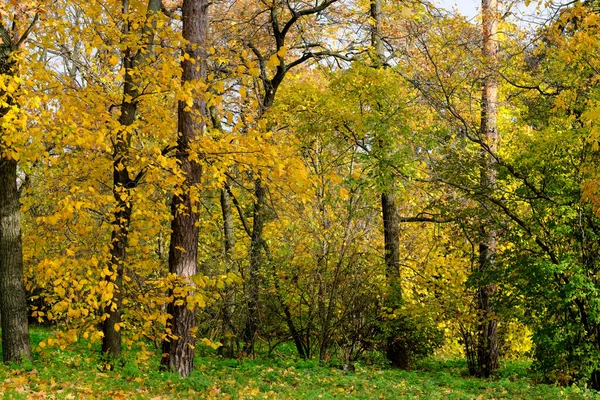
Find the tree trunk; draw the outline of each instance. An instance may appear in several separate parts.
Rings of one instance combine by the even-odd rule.
[[[244,352],[248,355],[254,355],[255,348],[254,348],[256,336],[258,328],[258,309],[260,285],[261,281],[260,276],[263,259],[262,252],[263,230],[265,222],[266,190],[260,178],[255,179],[255,193],[256,199],[254,204],[253,217],[253,225],[250,250],[250,265],[247,282],[247,315],[246,324],[243,336],[244,342]]]
[[[173,196],[171,210],[173,217],[171,228],[171,240],[169,250],[169,272],[177,275],[185,285],[192,285],[191,277],[197,272],[198,238],[198,199],[192,197],[191,190],[200,183],[202,169],[199,163],[189,160],[190,144],[201,135],[205,125],[204,119],[207,115],[204,93],[195,93],[192,107],[188,107],[185,101],[180,101],[178,105],[178,123],[177,158],[185,179],[181,192]],[[189,375],[193,366],[195,339],[193,333],[196,323],[196,309],[189,307],[184,297],[175,299],[167,307],[169,317],[167,329],[168,334],[162,345],[163,355],[161,366],[184,377]],[[184,84],[192,84],[206,77],[206,44],[208,23],[207,12],[208,0],[184,0],[182,8],[183,37],[188,42],[185,52],[190,56],[182,61],[182,80]]]
[[[402,299],[402,293],[400,283],[400,225],[396,201],[396,195],[393,191],[395,185],[391,185],[389,192],[381,194],[381,202],[383,221],[386,276],[390,290],[393,291],[387,296],[398,304]]]
[[[250,267],[248,272],[247,289],[247,317],[243,336],[244,342],[244,351],[248,354],[254,354],[254,344],[258,328],[258,310],[261,279],[260,275],[263,262],[262,247],[264,242],[263,235],[263,230],[265,222],[266,200],[266,188],[263,181],[258,176],[255,180],[255,187],[254,220],[250,248]],[[288,2],[287,6],[274,2],[268,6],[270,23],[275,44],[275,51],[270,54],[279,54],[285,44],[286,36],[301,17],[318,14],[329,6],[333,2],[327,1],[318,2],[312,7],[303,5],[301,9],[295,11]],[[258,119],[262,118],[274,102],[278,88],[292,65],[286,65],[284,57],[279,57],[279,62],[273,75],[268,71],[265,56],[255,44],[249,43],[249,47],[254,54],[258,58],[261,71],[260,80],[264,92],[259,111]],[[285,22],[280,19],[281,15],[287,14],[288,10],[292,10],[292,17]],[[302,57],[293,65],[298,65],[310,59]],[[283,13],[277,8],[281,6],[285,9]]]
[[[232,200],[227,188],[221,188],[220,201],[223,219],[224,245],[224,255],[227,273],[231,273],[231,253],[235,245],[235,235],[232,210]],[[225,287],[223,295],[222,316],[222,326],[223,336],[222,341],[223,345],[220,349],[220,353],[224,356],[229,357],[234,357],[234,329],[232,319],[231,303],[232,299],[232,292],[229,287]],[[228,180],[227,185],[230,185]]]
[[[111,274],[105,278],[113,287],[113,297],[104,309],[105,318],[102,323],[103,336],[102,345],[102,351],[108,358],[113,359],[120,357],[122,349],[121,329],[116,325],[121,323],[122,288],[126,254],[129,225],[131,220],[132,208],[130,193],[132,189],[136,187],[145,170],[140,171],[135,178],[131,179],[129,174],[131,166],[129,154],[131,135],[126,128],[134,124],[137,112],[137,99],[139,95],[139,86],[134,77],[135,71],[147,55],[152,44],[155,27],[155,22],[151,22],[144,28],[140,41],[148,40],[146,49],[135,52],[129,48],[124,50],[122,60],[125,71],[119,130],[116,134],[113,156],[113,195],[115,202],[115,207],[113,225],[111,237],[109,269]],[[161,0],[149,0],[147,10],[147,20],[160,10]],[[129,1],[123,0],[123,15],[129,14]],[[129,25],[124,23],[124,34],[129,33]]]
[[[483,56],[488,68],[483,84],[482,93],[481,127],[481,139],[492,152],[496,152],[499,136],[497,128],[497,116],[498,88],[495,73],[497,65],[498,50],[497,35],[497,17],[498,9],[497,0],[482,0]],[[477,294],[477,305],[479,313],[479,323],[477,331],[477,376],[489,377],[498,367],[498,356],[499,358],[497,331],[498,322],[492,306],[492,297],[496,287],[492,282],[479,287]],[[493,268],[496,249],[497,234],[493,227],[491,221],[481,221],[482,225],[480,229],[481,237],[479,245],[479,274],[483,276]],[[480,178],[481,186],[487,190],[493,190],[496,184],[496,173],[488,153],[485,149],[482,149],[482,162]]]
[[[119,120],[121,128],[117,135],[113,160],[113,196],[116,203],[111,237],[109,270],[112,274],[104,278],[113,285],[113,297],[104,309],[105,319],[102,324],[103,335],[102,350],[105,355],[112,359],[120,357],[122,349],[122,344],[120,328],[115,330],[115,325],[121,323],[122,285],[129,227],[132,210],[130,195],[128,166],[129,162],[129,153],[128,136],[125,132],[126,127],[133,124],[137,108],[136,104],[129,101],[124,100]],[[131,95],[131,88],[130,75],[127,71],[124,88],[124,99]],[[126,72],[130,67],[129,62],[126,62]]]
[[[384,64],[385,58],[385,50],[383,40],[381,33],[382,13],[382,0],[371,0],[370,9],[370,15],[372,19],[371,32],[371,46],[375,54],[373,58],[375,62],[376,66],[380,66]]]
[[[397,208],[394,178],[392,175],[387,189],[381,195],[381,205],[383,221],[385,270],[388,287],[387,306],[391,308],[397,308],[402,302],[400,267],[400,223]],[[382,18],[382,0],[371,0],[370,12],[372,20],[371,37],[371,43],[374,53],[374,66],[379,68],[385,65],[385,50],[381,32]],[[409,361],[408,350],[405,343],[392,336],[387,339],[387,348],[386,355],[388,360],[393,366],[404,369],[409,368]],[[380,139],[379,146],[387,145]],[[388,175],[387,171],[382,171],[384,176]]]
[[[382,213],[383,217],[386,276],[389,291],[386,300],[387,306],[392,309],[400,306],[402,302],[402,295],[399,254],[400,248],[400,225],[396,202],[396,196],[391,190],[387,193],[382,193],[381,198]],[[403,369],[408,369],[410,365],[410,357],[406,341],[399,340],[392,334],[387,340],[387,344],[386,357],[392,366]],[[395,185],[391,185],[392,190]]]
[[[236,239],[232,208],[232,195],[229,191],[231,186],[231,180],[228,176],[226,180],[225,185],[220,191],[220,202],[223,220],[224,250],[224,258],[226,269],[226,274],[232,272],[232,265],[231,254],[235,246]],[[226,357],[232,358],[235,354],[234,347],[236,343],[236,339],[234,334],[235,328],[232,319],[232,311],[233,291],[230,286],[225,286],[223,291],[222,320],[222,345],[219,349],[219,354]],[[208,111],[209,111],[213,127],[222,132],[222,124],[216,106],[211,106]]]
[[[17,161],[0,158],[0,310],[1,316],[3,362],[20,362],[25,359],[31,359],[31,348],[29,338],[27,306],[23,277],[22,240],[21,235],[19,193],[17,185]]]
[[[32,357],[29,335],[27,305],[23,274],[22,238],[21,231],[19,189],[17,185],[17,161],[3,154],[5,149],[0,148],[0,312],[1,318],[3,362],[19,362]],[[11,57],[16,48],[0,20],[0,76],[14,77],[16,67]],[[10,106],[14,101],[11,95],[0,90],[0,99],[4,101]],[[5,116],[8,109],[0,106],[0,120]],[[0,137],[4,133],[0,123]]]

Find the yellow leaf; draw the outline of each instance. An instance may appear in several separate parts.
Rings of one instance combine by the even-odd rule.
[[[69,308],[67,312],[67,316],[71,318],[79,318],[81,314],[80,310],[77,310]]]
[[[336,174],[331,177],[331,182],[335,184],[338,184],[342,182],[343,181],[342,177]]]
[[[287,46],[282,46],[277,53],[277,56],[282,59],[285,57],[288,49]]]
[[[340,188],[339,192],[340,196],[341,199],[346,200],[349,198],[349,191],[344,188]]]
[[[267,63],[268,67],[272,68],[275,67],[280,64],[280,61],[278,56],[276,55],[278,54],[273,54],[269,59]]]
[[[60,296],[60,297],[64,297],[66,292],[64,288],[61,286],[57,286],[55,287],[54,288],[54,292]]]

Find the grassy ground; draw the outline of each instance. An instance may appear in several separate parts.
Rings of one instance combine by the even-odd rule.
[[[157,372],[158,356],[142,369],[132,362],[127,362],[113,371],[102,371],[101,361],[84,346],[77,351],[48,350],[43,358],[37,352],[33,364],[21,366],[0,366],[0,396],[11,399],[48,398],[70,399],[89,398],[122,399],[170,399],[193,398],[228,399],[392,399],[600,399],[600,394],[577,387],[564,388],[534,383],[528,375],[526,363],[512,363],[505,366],[494,379],[482,380],[467,377],[464,362],[431,360],[422,363],[418,369],[411,372],[394,370],[380,365],[357,365],[355,373],[345,372],[335,367],[323,365],[316,361],[301,361],[280,357],[252,360],[228,360],[212,355],[198,358],[193,375],[184,379],[169,373]],[[48,334],[45,330],[34,328],[32,334],[34,345]]]

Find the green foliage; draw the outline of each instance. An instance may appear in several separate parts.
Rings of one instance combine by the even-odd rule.
[[[452,399],[490,398],[505,399],[588,399],[599,398],[594,392],[576,386],[565,389],[554,386],[533,384],[525,363],[508,363],[492,380],[482,380],[466,377],[466,364],[462,361],[428,359],[420,362],[413,372],[393,370],[381,365],[370,366],[358,363],[354,373],[347,373],[337,367],[313,361],[297,361],[288,353],[280,353],[278,357],[250,360],[231,360],[210,355],[196,360],[197,367],[188,379],[180,379],[176,374],[156,372],[154,368],[159,360],[159,354],[154,354],[150,365],[138,368],[127,363],[113,371],[98,372],[99,358],[83,346],[73,351],[54,350],[42,357],[39,352],[34,353],[34,368],[0,366],[0,390],[5,398],[17,399],[53,397],[58,399],[77,398],[97,398],[158,399],[181,398],[234,399],[304,399],[327,398],[370,399],[376,398],[389,399],[405,398]],[[48,330],[34,327],[32,331],[33,344],[48,337]]]
[[[431,355],[444,344],[445,339],[444,330],[436,323],[437,315],[436,310],[423,306],[423,304],[403,304],[399,308],[383,314],[384,320],[382,324],[382,334],[380,339],[381,343],[386,343],[386,339],[392,341],[387,343],[388,347],[405,349],[409,366],[412,366],[420,360]]]
[[[272,17],[291,18],[291,2],[275,11],[267,7],[287,2],[214,2],[213,9],[223,19],[212,26],[208,81],[196,83],[215,113],[213,124],[191,147],[189,158],[202,164],[203,180],[193,191],[199,201],[199,262],[204,273],[194,277],[195,289],[166,272],[171,200],[183,180],[172,150],[177,137],[176,101],[194,105],[191,87],[180,87],[181,26],[174,1],[154,17],[157,36],[144,65],[131,71],[143,93],[136,99],[122,98],[125,73],[120,57],[131,50],[144,53],[145,2],[130,2],[130,13],[114,3],[58,0],[40,12],[40,26],[19,53],[20,77],[0,76],[0,92],[15,93],[17,104],[2,119],[0,150],[19,161],[26,281],[31,319],[54,327],[51,333],[37,329],[32,332],[36,362],[0,371],[4,391],[21,398],[53,390],[59,396],[154,397],[238,397],[469,398],[476,397],[515,398],[592,397],[587,390],[533,386],[523,364],[509,364],[493,381],[464,380],[465,363],[419,360],[432,354],[459,355],[459,341],[470,343],[483,317],[476,310],[476,287],[494,285],[493,305],[504,359],[533,358],[533,376],[563,385],[587,385],[600,375],[600,89],[600,26],[598,15],[581,6],[567,8],[539,34],[532,46],[526,30],[503,20],[500,38],[504,56],[495,72],[481,57],[479,28],[465,19],[386,1],[383,32],[390,50],[389,66],[376,69],[360,58],[328,69],[320,37],[368,36],[365,14],[370,2],[337,2],[321,16],[303,19],[272,52]],[[165,336],[165,305],[172,301],[199,306],[198,354],[204,355],[188,382],[157,372],[157,347]],[[105,309],[114,302],[116,272],[110,259],[115,213],[122,202],[132,205],[124,272],[121,328],[127,353],[116,371],[106,371],[97,350]],[[497,72],[500,86],[498,125],[501,138],[497,154],[488,154],[495,183],[480,179],[482,161],[480,88],[484,76]],[[394,284],[384,263],[380,193],[393,194],[403,221],[400,228],[400,264]],[[223,360],[212,353],[225,338],[239,355],[250,289],[258,290],[257,349],[273,358],[253,360]],[[248,277],[255,201],[252,187],[258,175],[266,185],[265,220],[260,239],[259,285],[250,288]],[[126,192],[113,190],[111,173],[120,134],[128,138],[128,167],[142,179]],[[483,220],[497,234],[492,269],[475,273]],[[225,182],[236,204],[231,208],[235,243],[226,255],[219,198]],[[406,350],[417,373],[384,369],[383,350],[390,340]],[[274,106],[263,107],[269,80],[286,70]],[[118,122],[123,102],[136,101],[138,115],[126,130]],[[4,0],[0,20],[17,20],[8,14],[38,11]],[[358,365],[355,375],[336,368],[351,361]],[[307,360],[294,360],[292,341]],[[293,61],[320,59],[310,67]]]

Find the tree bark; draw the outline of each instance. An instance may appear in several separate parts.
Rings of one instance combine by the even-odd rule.
[[[381,193],[381,203],[384,237],[384,248],[385,270],[388,288],[387,307],[396,308],[401,304],[402,299],[400,265],[400,223],[396,201],[396,186],[392,175],[387,188]],[[374,53],[373,59],[375,68],[385,67],[385,50],[381,31],[382,19],[382,0],[371,0],[370,11],[372,20],[371,33],[371,43]],[[386,355],[389,362],[397,368],[407,369],[410,361],[406,344],[392,336],[387,339],[387,346]],[[380,148],[387,145],[381,139],[379,143]],[[382,171],[384,176],[388,176],[388,171]]]
[[[396,194],[392,192],[395,186],[392,184],[389,192],[382,193],[381,198],[381,203],[383,219],[385,257],[387,286],[389,291],[386,300],[387,306],[391,308],[396,308],[400,306],[402,302],[402,295],[400,265],[400,224],[396,201]],[[398,340],[392,335],[387,340],[387,344],[386,357],[392,366],[403,369],[408,369],[410,365],[410,357],[407,345],[404,341]]]
[[[137,107],[135,103],[124,100],[119,120],[121,128],[117,135],[113,159],[113,194],[116,205],[113,217],[113,226],[111,237],[109,269],[112,274],[104,278],[114,285],[113,296],[110,302],[104,309],[105,318],[102,324],[103,335],[102,350],[109,358],[117,358],[121,355],[122,343],[120,329],[115,329],[115,325],[121,323],[122,286],[129,226],[132,212],[132,208],[128,184],[130,180],[129,175],[129,150],[128,139],[124,129],[134,122]],[[131,76],[127,72],[124,87],[124,98],[131,95],[131,82],[126,78]],[[125,66],[127,70],[131,66]]]
[[[120,357],[122,349],[121,330],[115,326],[121,323],[122,288],[126,254],[128,234],[132,211],[131,190],[136,187],[143,174],[143,170],[139,172],[135,178],[130,177],[131,164],[129,154],[131,135],[126,128],[134,124],[138,106],[137,99],[140,94],[139,84],[134,77],[135,71],[144,59],[152,44],[155,27],[155,23],[149,23],[142,32],[141,42],[147,40],[145,51],[139,50],[135,52],[129,48],[124,50],[122,62],[125,71],[119,130],[116,134],[113,156],[113,195],[115,203],[113,226],[111,236],[109,269],[112,274],[104,278],[113,286],[113,297],[104,309],[105,318],[102,323],[103,338],[102,343],[102,351],[108,358],[113,359]],[[161,0],[149,0],[147,10],[147,19],[160,10]],[[123,15],[129,14],[129,2],[123,0]],[[129,33],[129,23],[125,21],[123,34]]]
[[[483,81],[480,135],[482,139],[492,152],[496,153],[499,136],[497,128],[497,115],[498,89],[497,80],[495,75],[498,55],[497,30],[497,19],[498,7],[497,0],[482,0],[483,57],[488,71]],[[477,291],[477,305],[479,313],[479,324],[477,330],[477,368],[476,375],[488,378],[498,367],[498,360],[499,354],[497,332],[498,321],[492,306],[492,297],[496,287],[492,282],[479,287]],[[484,275],[494,268],[497,238],[497,234],[491,221],[481,221],[479,251],[479,275]],[[481,187],[490,190],[494,189],[496,182],[496,174],[495,169],[486,150],[482,150],[482,161],[480,177]]]
[[[235,246],[235,235],[232,208],[232,200],[227,188],[221,188],[220,201],[223,219],[224,245],[224,259],[227,273],[231,273],[231,253]],[[223,345],[220,349],[220,353],[227,357],[234,357],[234,329],[232,319],[231,303],[232,299],[232,292],[229,287],[225,287],[223,295],[222,316],[222,325],[223,336],[222,341]],[[230,182],[225,183],[228,187]]]
[[[192,107],[188,107],[185,101],[180,101],[178,105],[178,121],[177,160],[185,178],[181,193],[173,196],[171,211],[173,218],[171,226],[171,239],[169,251],[169,272],[175,274],[187,285],[193,285],[191,279],[197,270],[198,240],[198,200],[192,196],[191,190],[199,184],[202,172],[200,164],[189,159],[190,144],[203,133],[207,116],[206,103],[203,93],[195,93]],[[196,309],[187,304],[185,297],[172,300],[167,309],[169,315],[167,336],[162,345],[163,355],[161,362],[162,367],[183,376],[189,376],[193,366],[195,339],[193,333],[196,323]],[[190,56],[182,61],[182,84],[192,84],[206,77],[206,45],[208,22],[207,14],[208,0],[183,0],[182,11],[183,36],[187,43],[185,52]]]
[[[22,241],[21,233],[19,192],[17,185],[17,161],[0,157],[0,310],[1,316],[3,362],[20,362],[25,359],[31,359],[31,348],[29,338],[27,307],[23,276]]]
[[[388,192],[381,193],[381,204],[383,220],[385,258],[386,270],[386,276],[389,287],[394,292],[389,294],[390,299],[398,302],[402,300],[402,293],[400,283],[400,241],[399,237],[400,233],[400,223],[396,201],[396,194],[392,191],[396,186],[392,184]]]
[[[253,216],[253,226],[251,238],[250,257],[250,265],[248,277],[247,304],[247,315],[246,324],[243,336],[244,342],[244,352],[248,355],[254,355],[256,334],[258,329],[258,320],[259,290],[261,281],[260,276],[261,268],[263,261],[262,251],[263,231],[265,222],[266,190],[260,178],[255,179],[255,195],[256,199],[254,203]]]
[[[382,0],[371,0],[370,9],[370,15],[372,19],[371,32],[371,46],[375,54],[374,59],[376,66],[380,66],[384,64],[385,58],[385,50],[382,36],[381,32],[382,16]]]
[[[32,357],[29,335],[27,306],[23,272],[22,237],[21,231],[19,189],[17,185],[17,161],[4,154],[6,149],[0,149],[0,309],[2,333],[3,362],[19,362]],[[12,58],[17,46],[13,40],[0,21],[0,76],[15,76],[17,68]],[[11,95],[0,90],[0,96],[9,106],[15,102]],[[0,107],[0,120],[6,115],[8,107]],[[0,123],[0,137],[4,133]]]

